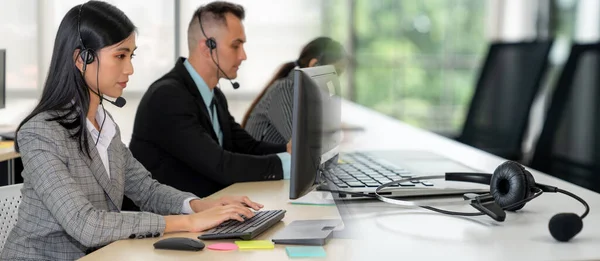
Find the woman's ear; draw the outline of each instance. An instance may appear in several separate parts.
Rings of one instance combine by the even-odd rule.
[[[316,58],[312,58],[309,62],[308,67],[313,67],[319,62]]]
[[[81,57],[80,56],[80,49],[75,49],[73,53],[73,56],[74,62],[77,68],[82,72],[83,62]]]

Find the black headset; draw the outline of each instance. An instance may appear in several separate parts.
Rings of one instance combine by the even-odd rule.
[[[97,79],[97,83],[98,91],[96,92],[85,83],[85,74],[87,67],[87,65],[93,63],[96,59],[96,52],[92,49],[85,47],[81,34],[81,27],[80,29],[82,9],[83,10],[84,3],[80,5],[77,20],[77,26],[78,38],[81,46],[79,54],[83,62],[82,70],[81,74],[85,85],[88,89],[98,96],[100,100],[100,104],[104,109],[102,101],[105,100],[116,106],[120,108],[126,104],[126,100],[122,97],[118,97],[115,101],[108,100],[102,95],[99,88],[98,71],[96,72]],[[107,110],[103,109],[104,113],[104,118],[100,126],[99,130],[98,137],[95,142],[96,147],[97,146],[104,124],[106,120],[106,111]],[[98,58],[98,64],[100,61]],[[98,65],[98,69],[99,71],[99,63]]]
[[[80,29],[82,9],[83,10],[84,3],[80,5],[77,20],[77,26],[78,38],[81,46],[80,51],[80,56],[83,62],[82,71],[82,77],[84,77],[86,71],[87,65],[92,63],[96,60],[97,54],[93,49],[85,47],[81,34],[81,27]],[[100,98],[100,103],[102,106],[102,100],[105,100],[118,107],[121,108],[126,104],[126,100],[122,97],[118,97],[115,101],[108,100],[101,94],[99,88],[97,92],[95,91],[86,84],[89,90],[90,90]]]
[[[528,202],[539,196],[544,192],[561,193],[571,197],[583,204],[586,211],[580,216],[574,213],[558,213],[549,220],[549,229],[552,236],[557,240],[563,242],[568,241],[581,231],[583,226],[582,220],[589,212],[589,205],[581,198],[570,192],[552,186],[536,183],[531,173],[521,165],[515,162],[507,161],[496,168],[493,174],[477,173],[447,173],[443,175],[408,178],[387,183],[378,187],[375,192],[375,197],[384,202],[405,206],[422,208],[449,215],[470,216],[487,215],[497,221],[503,222],[506,216],[504,210],[513,211],[521,209]],[[465,194],[464,200],[470,200],[470,205],[481,212],[457,212],[440,209],[432,206],[420,204],[416,202],[389,198],[380,194],[382,190],[396,184],[418,180],[443,179],[451,181],[469,182],[490,185],[490,193],[481,195],[473,194]]]
[[[221,69],[217,61],[217,60],[215,60],[213,56],[213,50],[215,50],[216,52],[217,44],[216,39],[213,37],[208,37],[205,32],[203,28],[201,17],[202,17],[202,11],[199,11],[197,15],[199,22],[201,31],[205,38],[207,38],[205,42],[206,46],[209,48],[210,52],[211,58],[217,67],[219,71],[221,71],[225,77],[229,80],[231,84],[234,89],[238,89],[240,87],[239,83],[235,82],[234,83],[228,75]],[[217,73],[217,81],[218,79],[218,71]],[[217,54],[217,59],[218,59],[218,52]]]
[[[80,5],[80,6],[78,14],[77,23],[78,38],[81,46],[80,55],[82,59],[83,63],[83,65],[82,74],[85,75],[87,65],[93,63],[95,60],[96,54],[94,50],[92,49],[86,48],[82,39],[81,35],[81,31],[80,27],[82,10],[85,3],[84,3]]]

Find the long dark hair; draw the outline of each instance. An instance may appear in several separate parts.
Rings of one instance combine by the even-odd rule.
[[[252,112],[272,84],[278,80],[284,78],[297,66],[304,68],[308,67],[310,62],[315,57],[320,65],[327,65],[335,63],[341,60],[345,57],[345,52],[343,46],[338,42],[328,37],[318,37],[307,44],[302,50],[299,57],[296,61],[293,61],[283,64],[274,76],[263,89],[256,99],[254,100],[243,118],[241,126],[245,126]]]
[[[89,109],[90,98],[87,84],[76,64],[73,56],[76,51],[81,51],[84,47],[97,54],[104,47],[119,43],[131,35],[136,29],[130,19],[120,10],[114,6],[104,2],[96,1],[91,1],[78,5],[68,11],[60,24],[56,37],[50,66],[39,103],[27,117],[22,121],[17,129],[17,133],[20,128],[33,117],[41,113],[49,111],[57,112],[55,116],[45,120],[49,121],[56,121],[70,132],[70,137],[78,140],[80,150],[90,156],[90,149],[88,143],[88,137],[85,131],[86,119]],[[18,142],[15,142],[15,150],[19,152]]]

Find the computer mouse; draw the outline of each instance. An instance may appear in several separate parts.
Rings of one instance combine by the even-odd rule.
[[[206,245],[202,242],[191,238],[181,237],[173,237],[164,239],[163,239],[154,243],[154,248],[157,249],[177,250],[192,251],[198,251],[202,250]]]

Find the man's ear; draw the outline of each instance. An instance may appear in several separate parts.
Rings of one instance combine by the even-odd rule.
[[[206,40],[207,39],[203,38],[198,41],[197,51],[198,49],[204,58],[210,58],[211,54],[211,50],[206,44]]]
[[[80,55],[81,49],[75,49],[73,53],[73,59],[76,66],[80,71],[81,73],[83,69],[83,63],[82,59]]]

